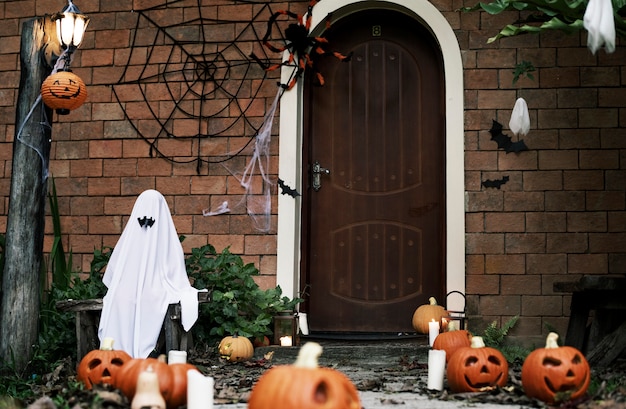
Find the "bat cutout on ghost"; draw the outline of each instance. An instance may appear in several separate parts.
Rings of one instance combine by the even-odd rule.
[[[495,188],[500,189],[502,185],[506,184],[509,180],[509,176],[507,175],[500,179],[488,180],[483,181],[482,184],[485,188]]]
[[[285,195],[285,194],[290,196],[294,198],[298,196],[300,196],[299,192],[295,189],[292,188],[286,184],[285,183],[282,179],[278,178],[278,184],[281,190],[281,194]]]
[[[520,140],[514,143],[511,138],[507,135],[502,132],[503,126],[499,123],[497,121],[493,120],[492,128],[489,131],[491,135],[491,140],[497,142],[499,148],[504,149],[507,153],[524,151],[528,149],[523,140]]]
[[[155,223],[155,221],[152,217],[148,218],[147,216],[143,216],[142,218],[137,218],[138,221],[140,226],[143,228],[150,227]]]

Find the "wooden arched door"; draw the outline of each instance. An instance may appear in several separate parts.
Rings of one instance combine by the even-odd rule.
[[[308,75],[305,87],[305,145],[304,155],[308,185],[303,197],[302,278],[311,332],[376,333],[412,331],[411,318],[415,309],[433,296],[444,299],[445,221],[445,143],[442,57],[432,35],[414,19],[397,11],[385,10],[369,10],[353,14],[334,23],[325,33],[330,49],[352,54],[350,62],[341,62],[332,56],[317,57],[316,67],[324,77],[325,85],[320,87],[313,84],[313,75]]]

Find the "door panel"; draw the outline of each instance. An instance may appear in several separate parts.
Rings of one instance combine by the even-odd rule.
[[[305,107],[308,171],[316,160],[331,173],[320,175],[321,188],[317,191],[310,186],[305,193],[303,270],[310,296],[307,301],[310,330],[315,331],[365,332],[391,332],[412,331],[411,318],[415,308],[432,296],[442,299],[444,293],[444,197],[445,192],[442,72],[440,55],[431,35],[414,20],[398,12],[377,10],[357,13],[334,24],[326,34],[332,49],[352,54],[351,62],[341,62],[330,56],[319,57],[316,66],[327,82],[321,88],[307,83],[305,94],[309,105]]]

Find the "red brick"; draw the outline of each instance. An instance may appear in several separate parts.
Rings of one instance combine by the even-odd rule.
[[[545,234],[539,233],[528,233],[524,234],[514,233],[506,233],[505,240],[505,252],[508,254],[543,253],[546,248],[546,238]]]
[[[87,160],[72,160],[70,163],[70,173],[72,177],[84,177],[82,176],[97,177],[102,176],[102,161],[97,159],[89,159]]]
[[[526,254],[526,274],[538,274],[544,277],[549,274],[563,274],[567,272],[567,258],[565,254]]]
[[[516,295],[509,295],[505,296],[501,295],[488,295],[484,296],[481,296],[479,306],[481,315],[491,315],[498,316],[507,315],[511,316],[520,315],[522,311],[521,297]]]
[[[557,128],[561,129],[566,128],[576,128],[578,123],[578,112],[574,109],[546,109],[538,111],[538,123],[537,128],[542,129]]]
[[[537,169],[538,164],[537,159],[537,153],[533,151],[524,151],[520,153],[512,153],[498,152],[498,167],[501,171],[512,170],[532,170]]]
[[[556,191],[552,192],[545,192],[545,211],[580,211],[585,210],[585,193],[581,191]]]
[[[503,275],[501,278],[501,295],[541,295],[541,275]]]
[[[120,194],[120,185],[119,178],[88,178],[88,194],[91,196],[114,196]]]
[[[466,284],[466,292],[473,294],[479,294],[496,295],[500,293],[500,276],[496,275],[471,275],[467,277]]]
[[[587,251],[589,246],[588,245],[587,234],[581,233],[547,233],[546,253],[582,253]]]
[[[523,174],[523,183],[525,191],[533,191],[556,190],[561,190],[563,185],[562,178],[562,171],[525,171]]]
[[[589,253],[623,253],[626,246],[626,233],[589,233]]]
[[[568,254],[568,273],[577,274],[608,274],[608,258],[607,254]]]
[[[504,254],[504,234],[499,233],[489,234],[468,233],[466,236],[466,255],[479,254]]]
[[[559,131],[559,147],[562,149],[595,149],[601,147],[601,139],[599,130],[593,129],[564,129]]]
[[[566,212],[530,212],[526,214],[526,232],[565,232],[567,227],[566,218]]]
[[[485,274],[491,274],[507,275],[512,274],[525,274],[525,255],[486,255],[485,264]]]
[[[466,258],[466,274],[468,275],[485,274],[485,256],[481,254],[476,255],[466,255],[465,260]]]
[[[478,109],[499,109],[504,106],[508,106],[512,107],[515,103],[515,99],[516,94],[514,90],[509,91],[493,90],[478,90]]]
[[[485,213],[484,231],[489,233],[494,232],[521,232],[525,231],[525,222],[524,213],[520,212],[508,212],[504,213]]]
[[[558,296],[545,296],[523,295],[521,305],[522,305],[521,314],[525,316],[561,316],[563,313],[563,306],[562,297]]]
[[[566,170],[563,175],[564,177],[564,190],[602,190],[604,186],[604,173],[600,170]]]
[[[495,192],[488,191],[490,192],[468,192],[467,196],[468,200],[467,209],[468,212],[486,211],[499,211],[503,210],[503,193],[499,191]]]
[[[614,128],[618,126],[619,112],[617,108],[605,108],[603,109],[579,109],[579,121],[578,126],[581,128]]]
[[[102,163],[103,170],[104,172],[103,176],[108,177],[132,177],[137,175],[137,159],[104,159]]]
[[[504,192],[504,210],[509,212],[516,211],[540,211],[544,210],[544,192]]]
[[[564,151],[547,150],[538,152],[538,161],[539,169],[544,170],[578,169],[578,152],[573,150]]]
[[[482,213],[465,213],[465,232],[472,233],[477,233],[485,231],[485,215]]]
[[[607,231],[607,216],[606,212],[569,212],[567,216],[567,232],[603,232]]]
[[[620,85],[619,78],[619,67],[581,67],[581,86],[588,87],[596,86],[601,87],[616,87]]]

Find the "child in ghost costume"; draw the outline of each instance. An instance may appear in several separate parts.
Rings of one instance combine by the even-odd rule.
[[[157,190],[146,190],[138,197],[126,226],[112,254],[103,278],[104,283],[108,289],[103,301],[103,308],[98,333],[101,342],[104,338],[113,338],[117,349],[123,350],[134,358],[146,358],[155,348],[169,304],[181,302],[181,319],[184,330],[188,331],[198,318],[198,290],[191,286],[186,271],[183,250],[165,198]]]

